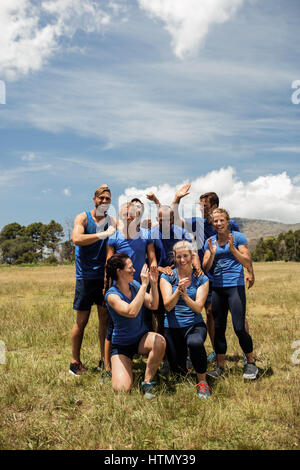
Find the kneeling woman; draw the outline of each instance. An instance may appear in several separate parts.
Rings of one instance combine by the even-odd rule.
[[[160,335],[149,331],[144,322],[143,313],[144,306],[149,309],[154,310],[158,309],[158,273],[156,267],[151,268],[150,273],[147,264],[143,266],[141,273],[141,285],[133,277],[135,271],[131,260],[128,255],[120,253],[112,256],[107,263],[107,275],[114,283],[105,296],[106,303],[114,325],[112,336],[111,352],[112,386],[115,391],[130,391],[133,383],[132,359],[135,354],[148,355],[144,381],[141,385],[146,398],[154,398],[153,389],[154,384],[153,379],[165,353],[165,339]],[[150,293],[146,292],[149,281],[151,286]]]
[[[194,252],[192,244],[186,241],[180,241],[175,244],[173,248],[176,267],[173,271],[173,275],[162,274],[160,282],[160,287],[165,309],[165,336],[167,344],[167,355],[170,366],[172,372],[184,375],[187,373],[186,363],[188,348],[190,353],[190,358],[197,375],[197,390],[199,398],[206,398],[210,396],[210,390],[206,380],[207,357],[204,345],[207,333],[207,329],[201,314],[203,308],[207,297],[209,288],[209,282],[207,277],[203,275],[198,277],[193,274],[192,260]]]

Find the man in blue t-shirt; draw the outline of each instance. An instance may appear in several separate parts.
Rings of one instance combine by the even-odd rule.
[[[179,241],[184,240],[192,242],[191,237],[183,227],[175,225],[174,220],[174,211],[169,205],[161,205],[154,193],[148,193],[147,198],[156,204],[158,211],[157,220],[158,224],[153,227],[150,232],[150,238],[154,241],[155,251],[158,267],[159,274],[172,275],[173,273],[174,262],[173,247]],[[165,309],[163,303],[162,297],[159,289],[159,307],[157,311],[152,312],[155,326],[155,331],[160,334],[164,335],[164,315]],[[202,272],[199,258],[196,253],[193,257],[193,267],[198,273]]]
[[[105,306],[103,305],[104,301],[103,291],[104,287],[104,270],[106,258],[106,246],[108,237],[115,233],[117,220],[107,215],[107,211],[111,201],[111,193],[109,187],[104,184],[96,190],[93,198],[94,204],[94,208],[90,211],[82,212],[75,217],[72,238],[75,245],[76,285],[73,309],[77,311],[76,321],[72,330],[72,359],[69,371],[73,375],[78,376],[87,371],[80,359],[80,353],[85,327],[88,322],[92,305],[95,303],[98,309],[99,325],[100,359],[98,369],[101,367],[104,356],[104,343],[107,326],[107,311]]]
[[[199,199],[201,211],[203,215],[202,219],[197,217],[185,218],[180,217],[178,207],[182,198],[189,194],[190,184],[186,184],[179,189],[175,194],[172,204],[172,207],[174,211],[175,223],[180,224],[190,233],[194,235],[197,244],[199,257],[202,266],[204,251],[204,247],[206,240],[217,233],[212,223],[211,216],[213,210],[219,207],[219,198],[215,192],[208,192],[201,195]],[[211,308],[211,285],[205,306],[207,319],[207,328],[213,349],[214,347],[214,321]],[[253,268],[251,264],[251,268],[246,270],[248,271],[246,278],[248,285],[248,289],[252,287],[255,281]],[[240,231],[239,227],[236,221],[230,218],[230,227],[231,231]],[[214,350],[208,358],[210,360],[214,360],[215,358]],[[211,282],[212,277],[209,272],[205,273]],[[247,319],[246,321],[246,328],[248,332]]]

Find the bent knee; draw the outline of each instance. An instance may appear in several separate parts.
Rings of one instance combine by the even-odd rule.
[[[161,335],[157,333],[155,333],[154,344],[157,348],[165,350],[166,348],[166,342],[165,338]]]
[[[115,393],[116,392],[122,392],[129,393],[131,390],[133,383],[132,381],[116,381],[112,380],[112,387]]]

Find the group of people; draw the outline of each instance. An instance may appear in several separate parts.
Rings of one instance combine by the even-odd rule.
[[[104,378],[111,380],[114,391],[130,391],[133,384],[132,360],[135,354],[147,356],[144,379],[141,388],[146,398],[155,398],[155,377],[158,370],[185,376],[190,367],[194,368],[197,378],[196,390],[199,398],[207,398],[212,394],[206,378],[220,379],[225,373],[227,311],[231,312],[233,327],[244,355],[243,378],[252,380],[257,377],[258,369],[253,358],[253,345],[246,318],[246,303],[244,269],[246,269],[246,282],[249,288],[254,284],[254,273],[246,237],[225,209],[220,209],[218,196],[213,191],[200,196],[201,217],[182,218],[179,214],[179,205],[182,198],[189,194],[190,185],[186,184],[177,191],[170,206],[162,205],[154,193],[147,194],[147,199],[157,205],[157,221],[154,225],[148,218],[143,220],[144,204],[137,198],[121,205],[118,218],[110,217],[107,212],[111,201],[111,191],[107,185],[102,185],[95,191],[92,210],[77,215],[74,221],[73,240],[75,247],[76,277],[75,297],[73,307],[78,312],[72,332],[72,359],[69,371],[78,377],[88,369],[81,363],[80,354],[84,331],[93,304],[97,304],[99,321],[100,362],[97,368]],[[207,357],[205,346],[207,331],[213,348],[212,353]],[[207,373],[207,362],[216,362],[215,368]],[[201,313],[204,308],[206,312],[206,323]]]

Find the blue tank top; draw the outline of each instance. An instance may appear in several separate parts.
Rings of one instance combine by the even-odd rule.
[[[76,278],[82,280],[104,279],[104,271],[106,259],[106,249],[107,239],[104,239],[87,246],[75,246]],[[97,232],[97,226],[90,212],[86,212],[87,218],[87,223],[84,234],[92,234]],[[101,227],[100,231],[107,230],[108,226],[111,225],[111,221],[110,216],[107,216],[107,221],[106,225]]]
[[[112,308],[107,301],[107,297],[111,294],[117,294],[124,302],[131,303],[138,293],[141,284],[134,280],[130,285],[130,289],[132,294],[132,298],[131,300],[125,295],[114,285],[108,290],[105,296],[105,299],[109,313],[112,319],[113,323],[112,343],[114,344],[128,346],[134,344],[149,330],[144,322],[144,306],[142,306],[138,314],[135,318],[129,318],[121,315],[116,312]]]

